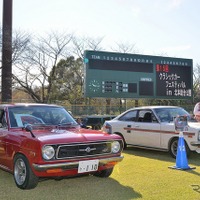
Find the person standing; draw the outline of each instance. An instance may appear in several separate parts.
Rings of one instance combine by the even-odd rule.
[[[80,117],[79,119],[78,117],[77,122],[80,126],[82,128],[87,128],[85,124],[83,124],[83,121]]]
[[[195,105],[193,113],[195,117],[195,118],[199,123],[200,121],[200,102],[199,102]]]

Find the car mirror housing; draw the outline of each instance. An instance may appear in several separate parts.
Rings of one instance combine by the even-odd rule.
[[[28,133],[29,131],[34,139],[35,137],[35,136],[32,131],[33,129],[32,125],[30,124],[26,124],[24,127],[24,128]]]
[[[26,124],[24,127],[27,132],[31,132],[33,129],[31,124]]]

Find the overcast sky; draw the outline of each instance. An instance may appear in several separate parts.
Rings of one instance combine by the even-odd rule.
[[[129,43],[134,44],[140,54],[157,55],[163,55],[173,57],[188,58],[193,59],[193,65],[200,64],[200,13],[199,15],[200,4],[200,0],[13,0],[13,29],[18,29],[39,34],[56,30],[60,32],[66,31],[66,33],[75,33],[76,35],[94,37],[104,37],[103,48],[108,49],[116,43]],[[2,13],[3,0],[0,0],[1,3],[0,8]],[[2,16],[0,22],[2,25]]]

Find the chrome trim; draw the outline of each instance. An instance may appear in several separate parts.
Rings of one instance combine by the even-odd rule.
[[[12,170],[5,166],[0,164],[0,168],[4,170],[12,173]]]
[[[117,141],[121,141],[119,140],[112,140],[112,141],[96,142],[92,143],[94,142],[86,143],[81,143],[81,144],[79,143],[67,145],[68,144],[58,146],[58,149],[56,151],[56,159],[58,160],[79,158],[86,157],[88,158],[96,155],[97,156],[107,155],[112,153],[112,151],[106,153],[96,154],[85,156],[86,155],[82,156],[66,157],[58,157],[58,155],[60,151],[60,149],[66,146],[66,147],[71,146],[73,147],[76,146],[96,145],[97,143],[97,145],[108,144],[112,145],[112,142]],[[79,149],[80,152],[86,150],[84,149]],[[93,147],[92,150],[94,150]]]
[[[45,165],[41,164],[42,165],[33,163],[32,165],[35,170],[40,171],[45,171],[49,169],[53,169],[60,168],[66,170],[71,168],[69,167],[73,167],[73,169],[78,168],[79,161],[75,161],[75,162],[56,163],[57,164],[43,164]],[[121,155],[121,156],[106,158],[99,159],[99,165],[104,165],[110,162],[119,162],[123,160],[124,156]]]
[[[193,146],[200,146],[200,141],[195,141],[197,142],[191,142],[190,144]]]

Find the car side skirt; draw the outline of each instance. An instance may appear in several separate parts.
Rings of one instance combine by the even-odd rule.
[[[134,147],[143,149],[147,149],[159,151],[164,151],[166,152],[170,149],[162,148],[157,148],[153,147],[143,146],[139,145],[127,144],[128,145]]]

